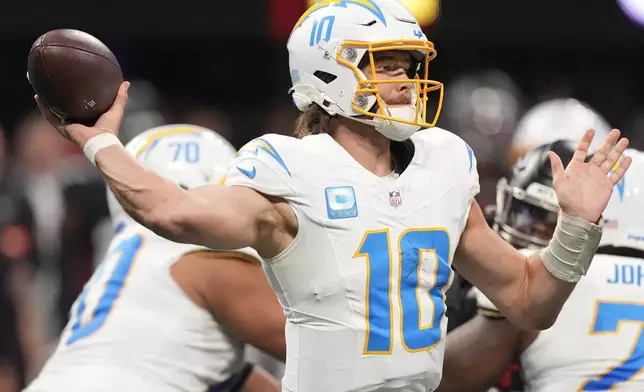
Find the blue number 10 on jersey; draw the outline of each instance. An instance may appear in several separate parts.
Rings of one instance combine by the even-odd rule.
[[[404,231],[398,238],[398,257],[393,257],[389,229],[383,229],[366,232],[354,256],[366,258],[367,275],[365,304],[366,308],[366,333],[364,354],[388,354],[392,352],[394,339],[393,332],[394,326],[393,311],[394,301],[399,304],[401,317],[401,341],[404,348],[410,352],[427,351],[441,341],[441,322],[446,310],[444,289],[449,282],[451,274],[450,260],[450,240],[448,232],[443,229],[412,229]],[[428,286],[421,274],[423,258],[425,252],[434,254],[436,259],[433,287],[427,292],[421,292],[421,286]],[[423,325],[422,312],[428,310],[421,305],[426,294],[431,301],[432,305],[429,324]],[[398,262],[398,277],[393,276],[393,262]],[[397,279],[398,290],[394,293],[392,289],[393,279]]]

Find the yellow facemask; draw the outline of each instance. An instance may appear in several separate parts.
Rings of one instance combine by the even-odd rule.
[[[438,120],[442,107],[444,92],[444,85],[440,82],[428,79],[429,62],[435,58],[437,54],[433,44],[426,40],[393,40],[376,42],[344,41],[336,56],[337,62],[351,69],[358,79],[358,86],[353,101],[352,108],[357,112],[365,116],[398,122],[423,128],[434,127]],[[381,80],[376,79],[374,53],[394,50],[413,51],[424,53],[424,57],[421,62],[422,76],[416,75],[414,79],[403,79]],[[410,118],[402,118],[392,116],[378,90],[378,84],[407,83],[414,85],[414,98],[415,114]],[[352,57],[346,53],[352,50],[365,49],[371,69],[371,75],[364,75],[358,67],[346,59]],[[429,93],[438,91],[438,106],[434,115],[428,120],[426,107]],[[376,96],[377,111],[371,111],[371,107],[365,107],[367,100],[365,96],[372,94]]]

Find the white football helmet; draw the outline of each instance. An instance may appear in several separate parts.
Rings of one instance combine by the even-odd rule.
[[[542,144],[551,143],[557,140],[570,140],[577,143],[589,127],[595,129],[595,135],[589,151],[594,151],[603,141],[611,130],[610,126],[604,118],[586,104],[574,99],[568,99],[558,99],[546,101],[538,104],[529,110],[521,119],[514,134],[509,153],[509,163],[514,164],[518,158],[524,155],[531,149]]]
[[[197,187],[219,181],[225,174],[229,164],[236,155],[236,150],[228,141],[214,131],[199,126],[184,124],[174,124],[154,128],[139,134],[126,144],[126,150],[132,154],[143,166],[165,178],[175,182],[186,189]],[[108,205],[113,224],[117,230],[125,224],[135,223],[133,219],[127,215],[108,187]]]
[[[605,222],[600,246],[610,246],[631,248],[644,251],[644,153],[634,149],[627,149],[623,155],[632,157],[631,166],[625,175],[615,187],[610,200],[603,214]]]
[[[290,73],[293,85],[291,91],[294,102],[299,109],[304,111],[315,103],[332,115],[339,115],[372,125],[391,140],[400,141],[408,138],[419,129],[433,127],[436,123],[442,107],[443,83],[427,79],[429,62],[437,56],[434,46],[426,37],[413,15],[398,0],[322,0],[310,7],[301,17],[295,26],[288,41]],[[376,80],[375,72],[367,76],[359,68],[361,64],[374,65],[374,53],[392,50],[408,51],[416,63],[412,65],[407,79],[385,80]],[[388,106],[378,92],[378,85],[384,83],[410,83],[413,87],[412,104],[403,106]],[[429,92],[439,91],[438,107],[433,119],[429,120],[426,106]]]

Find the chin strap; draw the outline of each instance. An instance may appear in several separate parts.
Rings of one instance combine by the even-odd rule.
[[[422,127],[418,125],[412,125],[386,119],[379,119],[377,118],[373,120],[376,130],[388,138],[395,141],[401,142],[409,138]],[[386,107],[387,113],[388,116],[412,121],[416,120],[416,109],[415,105],[405,105],[407,106],[393,107]]]

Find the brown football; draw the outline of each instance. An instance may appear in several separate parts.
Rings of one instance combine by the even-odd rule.
[[[39,99],[49,110],[66,123],[81,123],[87,125],[93,125],[99,117],[109,109],[114,101],[123,78],[120,66],[115,56],[106,45],[88,33],[71,29],[51,30],[39,37],[32,46],[28,58],[28,79]]]

